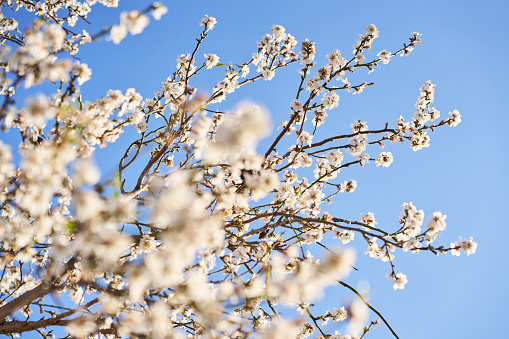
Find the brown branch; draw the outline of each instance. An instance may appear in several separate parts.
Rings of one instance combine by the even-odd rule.
[[[61,278],[57,278],[50,282],[44,281],[36,287],[11,301],[0,308],[0,322],[17,310],[29,304],[35,300],[41,298],[51,292],[54,291],[60,287],[59,283]]]
[[[161,149],[155,156],[151,158],[151,159],[145,167],[139,177],[137,183],[135,187],[131,193],[132,193],[138,190],[142,187],[142,184],[143,180],[148,173],[150,169],[164,154],[168,149],[169,148],[169,144],[165,144]],[[173,140],[175,139],[173,136]]]
[[[354,137],[358,135],[367,134],[378,134],[386,132],[391,132],[395,134],[396,134],[396,130],[387,128],[384,128],[386,129],[367,131],[362,131],[350,134],[336,136],[328,138],[310,145],[303,146],[301,149],[302,151],[308,149],[320,146],[328,143],[332,141],[341,139]],[[292,152],[288,152],[282,157],[285,158]],[[345,148],[343,147],[337,147],[340,148]]]
[[[58,325],[63,326],[67,326],[69,322],[61,320],[76,313],[87,309],[99,302],[99,298],[96,298],[85,304],[76,308],[76,309],[65,312],[58,315],[53,318],[37,320],[38,321],[14,321],[8,322],[2,325],[0,329],[0,334],[22,333],[45,327]]]
[[[50,293],[58,289],[63,286],[60,282],[63,276],[72,268],[76,262],[76,258],[71,258],[62,268],[64,273],[62,275],[58,275],[55,273],[47,273],[46,276],[40,284],[31,290],[23,294],[0,307],[0,323],[4,322],[6,317],[12,314],[17,310]],[[54,264],[50,263],[48,271],[56,272],[56,268]]]
[[[247,220],[243,221],[240,223],[230,223],[225,225],[225,227],[236,226],[243,224],[249,223],[255,220],[266,217],[273,216],[281,216],[307,222],[325,224],[337,227],[343,229],[357,232],[374,237],[397,247],[401,247],[401,246],[387,239],[382,235],[378,235],[358,228],[341,225],[337,224],[336,222],[332,222],[320,219],[304,217],[282,212],[270,212],[268,213],[261,214]],[[251,230],[251,231],[246,233],[241,237],[246,238],[253,235],[258,234],[272,227],[276,227],[280,225],[280,222],[279,223],[266,225],[260,228]],[[337,222],[343,222],[349,224],[354,224],[369,228],[382,233],[382,234],[387,235],[387,233],[381,230],[373,228],[366,224],[358,222],[335,218]]]

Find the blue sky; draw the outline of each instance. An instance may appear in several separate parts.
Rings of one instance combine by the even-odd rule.
[[[508,3],[504,1],[434,1],[420,2],[398,1],[382,2],[310,1],[259,1],[253,2],[213,1],[163,1],[170,10],[159,22],[153,20],[143,34],[128,37],[118,46],[104,40],[82,48],[78,56],[92,68],[92,80],[82,87],[84,97],[91,100],[112,89],[136,88],[144,97],[152,95],[175,69],[177,55],[191,52],[200,31],[199,21],[206,14],[217,18],[218,23],[198,53],[217,53],[221,62],[241,63],[249,60],[258,40],[275,24],[281,25],[300,42],[308,38],[316,43],[318,66],[326,62],[325,55],[337,48],[349,57],[355,41],[369,23],[375,24],[381,32],[369,55],[374,57],[379,50],[396,51],[414,30],[422,34],[422,42],[407,58],[394,57],[388,65],[380,65],[371,75],[363,70],[348,80],[374,81],[375,85],[355,97],[342,91],[339,107],[330,112],[322,136],[350,132],[350,123],[358,119],[366,120],[371,129],[380,128],[388,121],[391,126],[401,114],[407,119],[412,116],[421,85],[429,79],[437,85],[434,106],[446,117],[448,112],[458,108],[464,121],[455,128],[444,127],[431,134],[431,147],[413,153],[408,145],[388,144],[385,150],[394,153],[394,163],[388,168],[376,168],[373,163],[365,167],[343,170],[341,177],[358,181],[357,192],[336,200],[330,212],[339,217],[358,218],[361,212],[374,212],[379,225],[395,226],[403,203],[411,201],[428,216],[437,210],[447,215],[447,229],[437,242],[447,245],[461,237],[472,237],[479,243],[476,255],[466,256],[396,253],[397,271],[407,274],[409,282],[403,291],[394,291],[390,281],[384,277],[389,271],[388,265],[362,255],[365,245],[359,246],[358,270],[347,281],[353,285],[365,279],[371,283],[371,304],[382,313],[401,338],[509,337],[509,330],[505,325],[505,307],[509,299],[509,273],[505,249],[509,233],[505,214],[508,210],[509,163],[504,151],[509,120],[505,100],[507,69],[504,59],[509,51],[506,42]],[[236,103],[246,98],[261,103],[271,111],[275,127],[289,116],[289,102],[294,99],[299,80],[295,65],[277,72],[273,81],[261,82],[241,89],[227,101],[226,107],[234,107]],[[95,26],[91,33],[98,31],[102,26],[117,23],[120,11],[146,8],[150,1],[120,1],[120,8],[113,9],[96,6],[89,19]],[[96,158],[105,173],[115,167],[129,137],[127,132],[118,145],[101,150]],[[334,291],[328,291],[326,298],[330,308],[337,307],[352,295],[339,285]],[[222,76],[222,70],[214,69],[194,84],[210,93],[212,87]],[[382,324],[370,337],[392,338],[389,332]]]

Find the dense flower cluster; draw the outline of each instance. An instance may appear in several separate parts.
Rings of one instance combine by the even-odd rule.
[[[336,195],[354,193],[358,181],[342,178],[342,168],[373,163],[388,168],[394,160],[392,152],[382,152],[373,158],[365,151],[384,142],[408,142],[414,151],[430,146],[428,130],[460,124],[462,116],[455,110],[438,123],[440,112],[433,107],[435,85],[427,80],[421,88],[412,119],[398,118],[394,126],[375,130],[359,119],[350,125],[352,132],[324,138],[316,130],[326,122],[327,112],[339,107],[341,90],[357,95],[373,83],[351,84],[345,76],[363,67],[372,72],[379,63],[386,64],[396,55],[408,55],[420,41],[418,33],[413,33],[408,44],[393,54],[382,49],[371,62],[366,55],[380,31],[370,24],[355,44],[351,59],[337,49],[326,55],[328,61],[312,75],[316,54],[314,43],[306,39],[300,44],[278,24],[256,44],[248,62],[222,64],[215,53],[196,53],[217,23],[216,18],[205,16],[195,50],[176,57],[176,67],[153,96],[145,98],[132,87],[124,92],[112,89],[99,98],[84,100],[79,90],[94,74],[84,61],[73,61],[68,57],[79,52],[79,46],[104,37],[118,45],[128,34],[140,34],[149,23],[148,12],[158,21],[168,10],[158,2],[143,11],[134,10],[120,14],[120,23],[93,36],[88,33],[74,34],[68,29],[86,17],[97,2],[113,8],[118,0],[12,1],[5,2],[14,10],[26,9],[45,20],[36,21],[21,34],[16,20],[5,17],[0,23],[3,44],[0,48],[1,105],[0,118],[2,130],[16,129],[21,136],[16,163],[10,145],[0,142],[0,334],[13,334],[36,330],[43,338],[55,338],[53,326],[62,326],[70,336],[81,338],[245,338],[306,338],[316,334],[324,338],[359,339],[381,322],[369,322],[368,308],[373,309],[356,289],[342,281],[351,273],[357,252],[343,244],[366,242],[365,254],[388,264],[394,289],[403,289],[408,282],[406,274],[396,273],[394,262],[397,251],[474,254],[478,245],[471,238],[458,240],[449,247],[432,245],[446,228],[446,215],[435,211],[423,230],[425,214],[411,203],[403,203],[398,226],[380,226],[372,212],[361,212],[358,220],[346,220],[324,210]],[[271,118],[266,109],[247,101],[232,109],[219,104],[240,87],[260,79],[271,80],[282,69],[300,61],[297,97],[289,103],[289,113],[265,153],[258,153],[259,141],[270,136]],[[129,125],[139,133],[122,155],[114,180],[101,179],[101,168],[93,160],[95,149],[115,142]],[[327,286],[342,285],[361,297],[318,314],[314,304],[320,301]],[[218,67],[226,71],[208,96],[199,93],[190,80],[201,71]],[[17,108],[14,100],[35,83],[58,83],[53,93],[27,97],[23,108]],[[327,329],[328,322],[348,322],[345,334]],[[316,246],[328,248],[327,254],[317,258]],[[330,249],[326,246],[326,237],[338,244]],[[148,161],[140,156],[145,149],[150,156]]]

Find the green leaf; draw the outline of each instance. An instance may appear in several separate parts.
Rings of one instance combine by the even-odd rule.
[[[67,223],[66,228],[69,235],[74,235],[75,232],[77,228],[77,223],[75,221],[71,221]]]
[[[121,180],[119,171],[115,171],[114,176],[113,183],[116,187],[120,187],[121,185]]]

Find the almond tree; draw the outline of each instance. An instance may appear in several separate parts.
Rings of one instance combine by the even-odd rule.
[[[118,24],[93,34],[73,31],[76,23],[86,18],[95,3],[116,7],[118,0],[54,1],[11,0],[2,2],[3,9],[34,12],[34,22],[24,24],[4,15],[0,22],[1,127],[4,132],[16,130],[20,132],[19,163],[14,161],[12,147],[0,140],[0,271],[0,333],[12,336],[34,330],[43,338],[59,336],[63,327],[67,337],[200,338],[305,338],[312,335],[324,338],[362,338],[382,321],[398,337],[387,321],[355,288],[344,282],[355,264],[356,251],[344,245],[352,241],[367,243],[366,255],[384,262],[394,289],[403,289],[408,280],[405,274],[396,270],[395,253],[428,251],[433,253],[474,254],[477,244],[470,238],[447,245],[435,245],[435,241],[446,228],[446,215],[435,211],[429,219],[410,202],[404,203],[398,225],[378,225],[372,212],[361,213],[358,220],[349,220],[324,209],[324,202],[332,203],[336,195],[354,193],[358,183],[339,174],[344,167],[390,166],[394,158],[389,150],[371,156],[377,147],[397,142],[406,143],[415,151],[429,146],[429,132],[444,126],[457,126],[462,118],[456,109],[444,117],[432,106],[435,85],[427,80],[419,90],[414,116],[397,118],[395,123],[371,129],[362,120],[353,121],[347,133],[322,138],[318,131],[339,103],[340,95],[360,94],[373,82],[350,83],[346,77],[362,69],[372,70],[396,56],[407,56],[420,42],[420,33],[412,33],[408,42],[394,52],[369,53],[380,31],[370,24],[353,46],[353,55],[336,50],[327,54],[327,65],[315,66],[315,43],[306,39],[300,44],[278,24],[254,46],[252,55],[242,62],[220,63],[218,55],[199,51],[217,20],[207,16],[200,21],[202,28],[194,50],[177,57],[176,68],[153,96],[144,98],[133,88],[123,91],[111,89],[95,100],[81,95],[80,87],[91,78],[92,71],[84,61],[73,61],[81,46],[103,38],[118,44],[127,36],[141,33],[152,18],[159,20],[168,10],[158,2],[145,10],[122,13]],[[295,84],[295,99],[288,103],[287,118],[272,135],[269,112],[247,101],[233,109],[224,102],[237,88],[270,79],[287,68],[300,71],[300,82]],[[95,150],[116,142],[123,131],[133,127],[139,133],[121,156],[114,179],[102,177],[93,159]],[[344,286],[357,296],[351,303],[320,312],[316,309],[326,286]],[[205,94],[193,85],[198,75],[212,68],[224,69],[224,78]],[[25,91],[38,83],[54,84],[53,92],[30,97]],[[331,334],[329,322],[347,321],[349,326]],[[270,136],[269,148],[259,151],[259,141]],[[324,239],[332,237],[337,245],[329,249]],[[379,320],[369,322],[371,311]],[[327,254],[317,257],[324,248]]]

